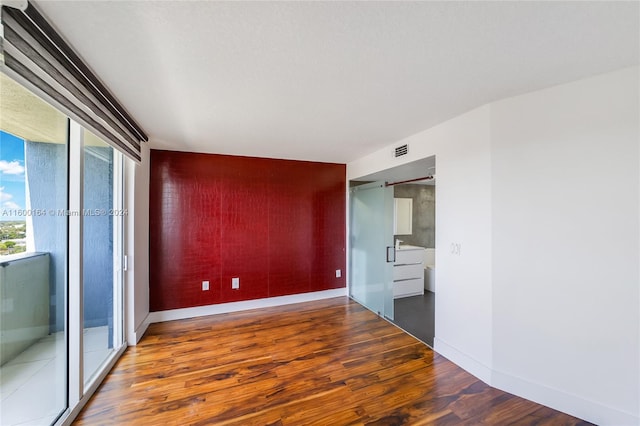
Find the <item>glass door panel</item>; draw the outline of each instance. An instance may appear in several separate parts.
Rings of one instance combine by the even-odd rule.
[[[120,154],[97,137],[85,130],[84,135],[83,229],[83,375],[86,388],[101,370],[103,365],[121,345],[121,310],[119,285],[121,285],[120,256],[121,227],[122,213],[119,209],[121,202],[121,180],[118,175],[117,159]]]
[[[351,188],[350,255],[350,294],[352,298],[369,309],[392,320],[393,318],[393,263],[395,259],[395,253],[393,241],[393,188],[385,186],[384,182],[376,182]]]
[[[4,426],[23,424],[52,424],[68,407],[67,381],[68,348],[67,322],[67,279],[68,145],[67,134],[68,118],[4,74],[0,74],[0,161],[3,167],[0,171],[0,423]]]

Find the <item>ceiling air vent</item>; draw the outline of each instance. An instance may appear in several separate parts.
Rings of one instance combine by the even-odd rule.
[[[408,144],[404,144],[395,148],[395,158],[406,155],[408,152]]]

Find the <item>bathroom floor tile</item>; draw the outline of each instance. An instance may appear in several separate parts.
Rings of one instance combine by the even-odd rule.
[[[394,302],[394,323],[404,330],[433,348],[435,329],[434,325],[435,315],[435,293],[426,290],[424,295],[420,295],[395,299]]]

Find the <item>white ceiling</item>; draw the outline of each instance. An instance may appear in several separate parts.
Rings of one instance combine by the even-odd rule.
[[[191,1],[37,1],[37,5],[150,135],[152,148],[335,162],[345,163],[488,102],[639,63],[639,2],[554,2],[483,1],[447,2],[221,2]]]

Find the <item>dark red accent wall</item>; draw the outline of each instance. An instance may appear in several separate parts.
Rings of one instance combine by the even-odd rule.
[[[157,311],[301,293],[345,287],[346,165],[336,164],[151,150],[150,212],[150,311]],[[231,289],[231,277],[240,277],[240,290]],[[203,280],[210,281],[210,291],[202,291]],[[342,270],[342,278],[335,278],[336,269]]]

